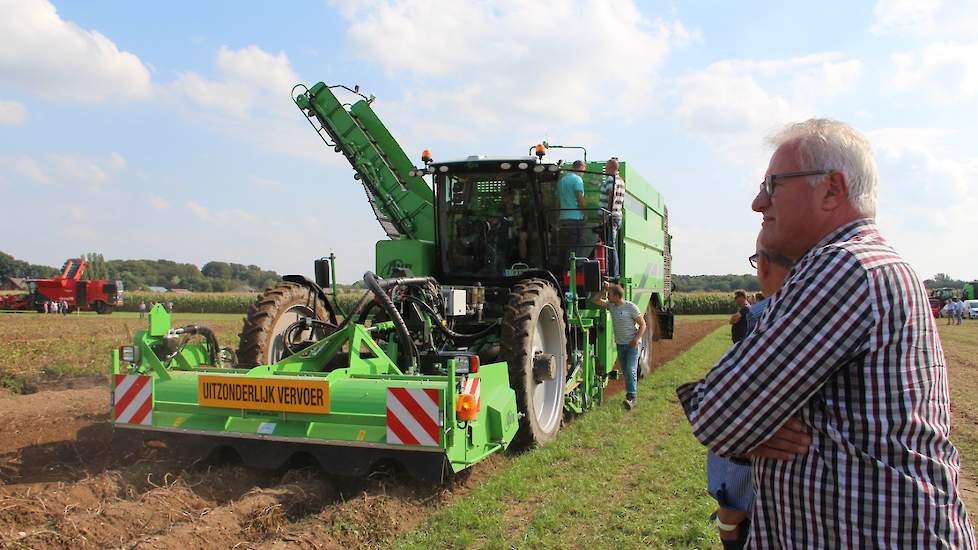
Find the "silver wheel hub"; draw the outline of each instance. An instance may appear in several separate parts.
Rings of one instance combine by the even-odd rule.
[[[563,389],[566,376],[566,352],[563,346],[563,335],[560,330],[560,319],[554,307],[548,304],[539,313],[534,329],[531,345],[533,358],[541,354],[550,354],[554,357],[555,371],[552,379],[537,380],[535,376],[531,383],[530,393],[532,397],[532,412],[539,427],[546,433],[554,431],[559,423],[563,408]]]
[[[304,305],[294,305],[278,316],[270,331],[270,344],[268,347],[268,364],[272,364],[277,362],[282,359],[286,352],[284,341],[285,332],[289,326],[296,322],[302,317],[314,317],[313,313],[311,309]],[[301,340],[306,339],[311,337],[311,329],[296,332],[294,338]]]

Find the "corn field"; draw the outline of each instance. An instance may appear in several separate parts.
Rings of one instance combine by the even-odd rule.
[[[672,296],[675,313],[683,315],[719,314],[736,313],[736,306],[731,292],[704,292],[684,293],[674,292]]]
[[[124,294],[124,304],[119,311],[136,311],[140,302],[145,301],[148,306],[151,301],[166,303],[172,301],[176,312],[191,313],[221,313],[244,314],[257,297],[258,293],[193,293],[189,294],[167,293],[158,293],[134,291]],[[673,293],[674,313],[684,315],[714,314],[733,313],[736,309],[731,293],[725,292],[697,292],[695,293]],[[360,297],[362,291],[344,291],[339,293],[339,305],[342,310],[349,311]]]

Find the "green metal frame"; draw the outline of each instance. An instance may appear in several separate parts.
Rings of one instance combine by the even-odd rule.
[[[457,361],[449,358],[443,366],[447,375],[404,374],[373,337],[374,333],[393,330],[393,323],[380,323],[372,327],[351,323],[308,348],[273,365],[260,365],[251,369],[226,369],[206,365],[208,351],[206,343],[185,345],[165,366],[152,349],[170,330],[170,316],[160,304],[150,311],[147,330],[137,331],[133,344],[140,350],[140,362],[134,365],[121,362],[117,349],[113,354],[113,374],[141,374],[153,377],[153,412],[151,429],[159,431],[184,431],[246,437],[267,437],[307,443],[316,442],[389,448],[392,452],[420,450],[416,446],[388,444],[387,439],[387,388],[413,388],[436,389],[441,392],[440,423],[442,428],[440,449],[454,471],[459,471],[509,446],[518,428],[515,394],[509,385],[507,365],[503,362],[482,365],[477,373],[456,375]],[[325,414],[295,413],[220,408],[200,406],[198,396],[198,376],[203,373],[262,378],[287,377],[319,378],[329,383],[329,412]],[[464,377],[479,378],[481,387],[480,411],[476,420],[461,422],[455,416],[456,403]],[[325,372],[323,367],[342,353],[347,354],[342,366]]]

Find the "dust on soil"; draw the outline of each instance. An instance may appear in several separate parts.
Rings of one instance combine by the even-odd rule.
[[[0,547],[47,548],[77,547],[174,548],[244,547],[249,548],[373,548],[387,546],[445,504],[466,494],[508,463],[508,456],[494,456],[442,486],[426,486],[394,473],[356,479],[334,477],[308,467],[268,471],[250,469],[228,458],[191,463],[182,462],[152,447],[126,463],[114,462],[110,448],[112,430],[107,420],[108,392],[105,386],[21,395],[0,394],[0,509]],[[652,349],[655,366],[678,355],[717,327],[722,320],[678,320],[675,340],[658,342]],[[609,391],[621,391],[620,380]]]

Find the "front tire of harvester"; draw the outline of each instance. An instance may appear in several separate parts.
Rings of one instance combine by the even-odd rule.
[[[322,321],[329,320],[324,303],[314,295],[309,287],[290,282],[281,282],[276,286],[267,290],[249,308],[240,334],[237,354],[239,365],[247,367],[263,364],[273,364],[288,355],[283,342],[283,337],[287,328],[301,317],[309,317]],[[316,333],[317,338],[325,337],[325,333]],[[310,336],[307,331],[302,337]]]
[[[567,373],[566,337],[564,316],[559,297],[553,286],[540,279],[529,279],[516,284],[512,289],[502,322],[501,345],[501,357],[508,363],[511,386],[515,392],[518,411],[523,414],[515,441],[519,446],[542,445],[553,439],[561,427],[564,405],[564,390]],[[539,356],[553,355],[553,362],[540,361]],[[540,366],[544,364],[552,365],[553,371]]]
[[[93,303],[93,308],[97,314],[101,315],[111,313],[112,309],[108,305],[101,301],[97,301]]]

